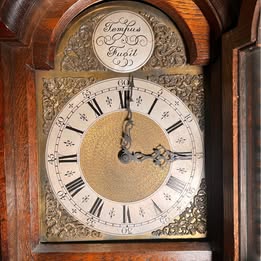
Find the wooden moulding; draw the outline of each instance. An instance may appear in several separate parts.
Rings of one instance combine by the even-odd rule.
[[[62,244],[61,245],[49,246],[42,245],[36,248],[38,255],[32,254],[39,258],[35,260],[54,260],[53,257],[58,257],[65,260],[104,260],[119,260],[124,261],[131,260],[148,261],[146,260],[157,261],[157,260],[176,261],[180,260],[187,261],[211,261],[211,252],[207,243],[193,243],[187,242],[173,243],[161,243],[119,243],[97,244],[77,244],[69,246],[70,252],[68,254],[68,245]]]

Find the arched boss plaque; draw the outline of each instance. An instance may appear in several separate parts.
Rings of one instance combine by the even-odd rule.
[[[151,27],[145,19],[140,15],[136,13],[124,10],[119,10],[121,11],[112,12],[100,20],[94,31],[93,38],[93,46],[94,52],[101,63],[112,71],[126,73],[135,71],[142,67],[150,58],[154,49],[154,35]]]

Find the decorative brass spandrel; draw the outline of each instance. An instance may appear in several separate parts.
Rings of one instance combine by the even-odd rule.
[[[140,12],[140,14],[145,17],[152,27],[154,32],[155,38],[155,48],[152,56],[145,66],[141,69],[145,70],[149,70],[159,68],[166,68],[182,66],[186,65],[186,59],[185,48],[180,34],[174,24],[169,25],[163,22],[158,19],[157,15],[149,12]]]
[[[100,14],[94,15],[84,21],[79,26],[79,28],[76,32],[70,33],[70,36],[63,50],[63,55],[61,59],[60,65],[61,71],[69,71],[73,72],[86,71],[94,70],[92,71],[107,71],[107,68],[102,65],[96,57],[92,48],[92,34],[97,23],[99,19],[105,15],[104,13]]]
[[[157,230],[152,232],[152,235],[157,237],[168,236],[173,237],[177,236],[181,236],[185,238],[192,238],[197,235],[197,237],[205,237],[207,233],[207,202],[206,183],[205,179],[202,179],[199,189],[193,200],[187,208],[180,214],[178,218],[177,218],[172,221],[162,229]]]
[[[42,241],[69,241],[92,240],[96,240],[102,237],[101,233],[92,229],[89,227],[85,226],[78,221],[70,215],[68,213],[57,200],[52,191],[48,181],[44,187],[45,193],[44,197],[45,201],[45,213],[42,224],[44,227],[45,233],[42,237]]]
[[[43,123],[43,127],[42,129],[44,134],[48,134],[52,121],[65,104],[76,94],[83,89],[92,84],[96,81],[94,77],[48,77],[43,77],[42,80],[43,87],[42,90],[42,102],[41,100],[43,111],[43,118],[42,116]]]
[[[203,74],[172,74],[166,73],[168,74],[153,75],[149,76],[148,79],[161,85],[178,97],[184,102],[197,118],[202,132],[204,131],[204,98],[205,100],[204,93],[204,81]]]

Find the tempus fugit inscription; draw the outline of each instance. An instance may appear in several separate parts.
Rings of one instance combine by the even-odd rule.
[[[101,19],[94,31],[93,38],[93,43],[94,53],[103,65],[113,71],[125,73],[135,71],[143,66],[149,59],[153,53],[154,45],[154,35],[151,27],[145,19],[141,16],[139,14],[124,10],[125,11],[119,11],[113,12]]]

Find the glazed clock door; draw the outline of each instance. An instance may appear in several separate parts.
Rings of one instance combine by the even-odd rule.
[[[186,65],[185,49],[181,36],[172,21],[160,11],[143,3],[112,2],[90,8],[75,20],[64,34],[57,51],[55,71],[37,71],[38,105],[38,126],[40,165],[41,239],[44,242],[111,240],[204,238],[206,234],[206,197],[204,159],[204,92],[202,67]]]

